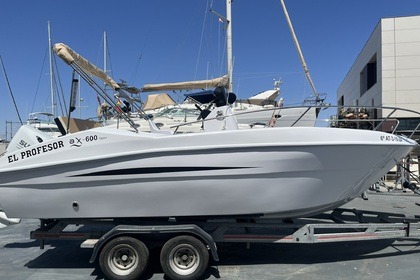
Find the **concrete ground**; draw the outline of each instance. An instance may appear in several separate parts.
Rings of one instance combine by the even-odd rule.
[[[420,279],[420,237],[401,240],[388,240],[311,244],[252,244],[248,250],[245,244],[218,244],[220,262],[212,263],[206,274],[204,279],[257,279],[261,280],[280,279],[302,280],[307,279]],[[0,229],[0,279],[16,280],[61,279],[65,280],[90,279],[104,279],[98,264],[90,264],[89,260],[92,251],[88,249],[80,249],[80,241],[53,241],[48,243],[44,250],[39,249],[39,241],[29,240],[29,232],[37,228],[38,220],[24,220],[19,224]],[[420,207],[414,203],[420,203],[420,196],[403,193],[388,193],[384,194],[368,193],[368,200],[356,199],[344,207],[412,215],[420,213]],[[145,279],[166,279],[159,265],[158,256],[153,255]]]

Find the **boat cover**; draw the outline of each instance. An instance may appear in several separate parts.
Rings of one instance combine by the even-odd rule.
[[[143,108],[143,110],[152,110],[160,108],[165,106],[172,105],[176,105],[176,102],[166,93],[162,93],[160,94],[149,94],[147,98],[146,102]]]
[[[61,43],[56,43],[53,48],[54,52],[69,65],[74,62],[90,74],[95,76],[104,81],[104,82],[115,90],[120,89],[120,86],[108,75],[103,71],[96,66],[92,64],[86,59],[77,53],[65,44]]]
[[[207,90],[194,93],[187,94],[183,94],[188,98],[191,98],[196,101],[202,104],[208,104],[214,102],[215,102],[216,106],[218,107],[223,106],[227,104],[233,104],[236,100],[236,95],[233,93],[226,93],[225,89],[222,87],[218,87],[214,90]]]

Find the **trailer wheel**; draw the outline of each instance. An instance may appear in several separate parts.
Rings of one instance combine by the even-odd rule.
[[[115,280],[127,280],[138,279],[144,272],[148,264],[149,258],[149,251],[145,244],[139,240],[131,237],[118,237],[107,243],[101,251],[99,259],[99,264],[105,276],[110,279]]]
[[[207,247],[199,240],[191,236],[179,236],[171,239],[166,242],[161,250],[160,259],[162,269],[169,278],[173,280],[183,280],[196,279],[200,278],[207,268],[209,260],[209,253]]]

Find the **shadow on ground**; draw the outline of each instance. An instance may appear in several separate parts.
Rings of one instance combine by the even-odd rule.
[[[219,262],[212,262],[205,276],[206,279],[211,277],[220,278],[217,267],[236,265],[246,266],[247,265],[270,264],[313,264],[388,257],[393,256],[415,254],[420,253],[420,249],[412,250],[419,244],[419,240],[406,240],[403,242],[394,243],[394,240],[376,240],[372,241],[340,242],[335,243],[313,244],[251,244],[248,250],[245,243],[226,243],[218,244]],[[91,276],[96,276],[96,279],[104,279],[97,262],[91,264],[89,262],[92,250],[79,248],[81,242],[75,241],[54,241],[47,246],[44,253],[24,265],[31,269],[92,268]],[[149,265],[144,279],[151,279],[153,275],[163,273],[160,267],[158,250],[152,250]],[[29,246],[39,246],[38,242],[32,242],[28,243],[14,243],[5,245],[10,248],[25,248]]]

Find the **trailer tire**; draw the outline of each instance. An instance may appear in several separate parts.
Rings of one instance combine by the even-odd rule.
[[[173,280],[186,280],[199,279],[203,274],[207,268],[209,260],[209,252],[206,246],[201,241],[194,237],[186,235],[184,236],[177,236],[167,241],[162,248],[160,256],[160,261],[162,269],[169,278]]]
[[[143,242],[135,238],[123,236],[124,237],[118,237],[113,239],[106,244],[101,251],[99,258],[99,264],[103,272],[107,279],[118,280],[132,280],[140,278],[146,269],[149,261],[149,251]]]

